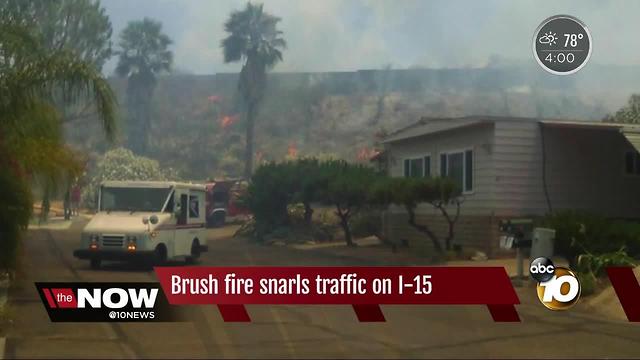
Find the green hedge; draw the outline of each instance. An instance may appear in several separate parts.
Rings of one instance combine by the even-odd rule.
[[[547,216],[542,220],[541,225],[556,230],[555,249],[556,254],[566,257],[570,262],[575,263],[580,254],[593,254],[597,255],[613,253],[625,248],[627,254],[635,258],[640,257],[640,223],[620,220],[611,220],[599,215],[585,212],[571,210],[556,212]]]
[[[424,233],[434,244],[436,250],[441,252],[440,240],[427,224],[416,223],[414,213],[419,203],[431,204],[434,208],[439,209],[451,224],[453,229],[457,216],[451,216],[445,211],[448,205],[460,206],[460,202],[455,201],[459,194],[459,190],[451,180],[440,178],[393,178],[387,177],[370,167],[358,164],[351,164],[341,160],[329,160],[303,159],[278,163],[269,163],[258,168],[252,177],[244,203],[252,212],[255,220],[254,235],[259,241],[275,230],[290,225],[292,219],[289,210],[291,205],[302,204],[302,208],[296,208],[296,213],[303,211],[306,224],[311,226],[312,203],[331,206],[344,233],[344,238],[348,245],[353,245],[352,236],[366,236],[380,233],[380,217],[371,214],[392,204],[404,206],[410,214],[408,223]],[[444,241],[448,249],[454,234],[451,230]]]
[[[6,271],[14,268],[16,264],[17,254],[20,237],[28,225],[32,210],[32,200],[31,193],[28,182],[25,175],[17,168],[12,171],[11,164],[4,163],[0,160],[0,167],[5,166],[3,171],[0,171],[0,271]]]

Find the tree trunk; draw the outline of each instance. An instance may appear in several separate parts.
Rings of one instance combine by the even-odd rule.
[[[337,203],[336,205],[336,214],[340,219],[340,225],[342,228],[344,233],[345,239],[347,246],[355,246],[354,242],[353,241],[348,220],[349,220],[349,210],[344,211],[343,212],[341,208]]]
[[[441,203],[437,204],[431,204],[435,207],[440,210],[441,213],[447,222],[448,226],[448,231],[447,235],[445,239],[445,247],[447,251],[451,249],[451,244],[455,236],[455,225],[460,215],[460,207],[461,203],[460,200],[455,200],[456,210],[455,216],[452,218],[446,208],[446,204]]]
[[[139,144],[140,154],[144,155],[148,154],[149,134],[151,126],[151,99],[149,98],[142,104],[140,124],[140,140],[139,138],[140,146]]]
[[[65,220],[70,220],[71,218],[71,201],[70,190],[70,186],[67,186],[67,188],[64,195],[63,207],[64,217]]]
[[[151,120],[152,100],[156,84],[153,74],[147,73],[133,75],[128,78],[127,89],[127,120],[128,138],[127,140],[128,148],[137,154],[144,155],[148,153],[149,134],[151,127]]]
[[[313,212],[314,212],[309,203],[310,202],[305,202],[303,203],[305,211],[304,214],[304,220],[307,225],[311,225],[312,221]]]
[[[354,243],[352,237],[352,236],[348,222],[348,220],[344,219],[341,218],[340,224],[344,232],[345,237],[345,241],[347,245],[352,247],[356,245]]]
[[[47,222],[50,209],[50,199],[51,191],[50,189],[51,187],[48,180],[46,180],[45,185],[45,187],[41,204],[41,211],[40,216],[39,223]]]
[[[415,222],[415,214],[413,209],[407,207],[408,216],[409,214],[408,224],[424,234],[432,241],[434,248],[438,254],[442,254],[443,250],[439,240],[437,236],[425,225],[420,225]]]
[[[255,114],[255,104],[249,103],[247,108],[246,131],[245,163],[244,175],[246,179],[250,179],[253,171],[254,136]]]
[[[445,240],[446,251],[451,250],[451,243],[454,237],[454,223],[450,221],[448,221],[448,234]]]

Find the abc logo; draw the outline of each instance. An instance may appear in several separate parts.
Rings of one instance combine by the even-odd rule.
[[[540,301],[547,308],[553,310],[566,310],[572,307],[579,300],[581,289],[580,284],[575,274],[569,269],[562,267],[555,267],[549,258],[537,258],[530,264],[530,273],[533,278],[538,281],[537,290],[537,294]]]
[[[550,280],[554,275],[555,271],[555,267],[551,260],[545,257],[538,257],[532,261],[530,265],[529,272],[532,278],[539,282],[545,282]]]

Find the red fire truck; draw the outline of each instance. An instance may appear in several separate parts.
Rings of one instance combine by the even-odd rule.
[[[206,219],[207,227],[219,227],[224,225],[229,218],[234,218],[243,216],[245,217],[249,215],[249,211],[238,204],[238,200],[246,190],[248,183],[244,180],[238,178],[233,180],[217,180],[211,181],[205,184],[206,192]]]

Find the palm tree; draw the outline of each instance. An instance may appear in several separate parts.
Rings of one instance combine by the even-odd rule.
[[[128,144],[132,151],[139,153],[146,153],[148,145],[148,133],[150,128],[151,110],[151,102],[156,85],[157,77],[160,73],[170,71],[173,60],[173,54],[167,47],[173,42],[166,34],[162,33],[162,23],[148,18],[142,20],[129,22],[126,28],[121,32],[119,45],[120,50],[116,52],[119,56],[119,60],[115,70],[117,75],[128,78],[127,91],[128,115]]]
[[[73,152],[63,144],[61,113],[55,107],[55,97],[62,88],[68,103],[91,99],[108,138],[113,139],[115,132],[115,97],[108,83],[94,65],[83,61],[67,50],[47,51],[39,40],[31,35],[28,28],[8,22],[0,23],[0,167],[9,171],[0,171],[0,269],[12,266],[19,234],[26,226],[31,214],[32,206],[30,190],[30,183],[38,179],[45,179],[52,183],[79,170]]]
[[[242,67],[238,85],[238,89],[244,100],[246,107],[246,133],[245,166],[244,174],[248,179],[251,175],[253,168],[253,150],[255,118],[258,105],[263,98],[266,85],[266,72],[283,59],[282,50],[286,48],[286,41],[281,37],[282,32],[277,29],[277,24],[282,19],[264,12],[262,4],[254,5],[248,2],[244,10],[232,12],[224,26],[226,31],[229,35],[222,41],[221,46],[224,52],[224,59],[225,63],[241,61]]]

